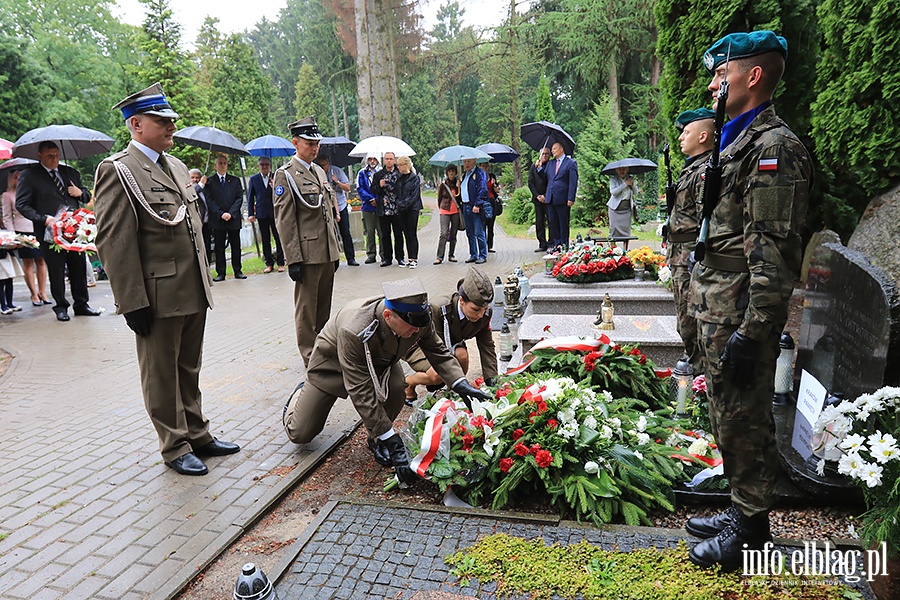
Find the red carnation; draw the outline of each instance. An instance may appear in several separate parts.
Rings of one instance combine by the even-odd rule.
[[[474,386],[478,388],[480,388],[483,384],[484,386],[484,378],[482,377],[478,377],[474,382]]]
[[[557,420],[552,418],[547,421],[547,426],[551,429],[555,429],[558,425],[559,424]]]
[[[641,351],[636,347],[635,347],[628,353],[632,356],[637,356],[641,355]]]
[[[514,451],[517,456],[523,457],[528,455],[529,451],[528,447],[523,444],[516,444],[514,447]]]
[[[541,448],[540,444],[533,444],[530,448],[530,453],[532,454],[536,454],[537,452],[541,450]]]
[[[551,327],[549,324],[544,326],[542,331],[545,332],[550,332],[551,328]]]
[[[499,462],[499,467],[502,473],[507,473],[512,466],[514,462],[512,458],[502,458]]]
[[[512,434],[512,438],[515,442],[516,441],[523,437],[525,433],[523,429],[519,428],[515,430],[514,430]]]
[[[639,364],[644,365],[646,364],[647,360],[647,359],[646,355],[641,354],[640,358],[638,360]]]
[[[470,434],[465,434],[462,439],[463,443],[463,451],[469,451],[474,443],[474,436]]]
[[[545,401],[540,399],[537,403],[537,414],[540,414],[547,411],[548,407]]]
[[[535,459],[538,466],[542,468],[546,468],[550,466],[553,462],[553,458],[550,452],[546,450],[539,450],[535,455]]]

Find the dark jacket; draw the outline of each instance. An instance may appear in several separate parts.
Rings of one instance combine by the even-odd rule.
[[[240,230],[242,223],[242,216],[241,212],[244,191],[240,179],[226,173],[224,187],[220,182],[218,173],[212,173],[208,178],[204,191],[207,200],[208,216],[209,225],[215,230]],[[227,212],[232,215],[229,221],[222,220],[222,215]]]
[[[274,184],[274,172],[270,172],[269,177],[269,186],[265,185],[261,174],[257,173],[250,178],[248,186],[248,216],[254,216],[259,219],[274,219],[274,210],[272,196],[272,192]]]
[[[455,179],[451,181],[446,177],[438,188],[438,204],[440,209],[446,211],[451,210],[451,206],[460,202],[459,197],[459,180]]]
[[[551,203],[557,205],[563,205],[570,201],[574,202],[578,183],[578,177],[577,164],[575,160],[565,155],[559,168],[559,172],[556,172],[558,160],[554,159],[547,163],[548,179],[548,187],[545,199],[547,203]]]
[[[376,212],[376,207],[372,202],[375,198],[374,188],[371,187],[370,178],[370,172],[373,179],[378,171],[371,172],[366,168],[358,172],[357,185],[357,192],[361,202],[361,210],[368,212]]]
[[[417,173],[411,172],[406,174],[401,174],[397,182],[397,190],[396,194],[398,211],[421,211],[423,207],[421,196],[420,180]]]
[[[482,168],[476,167],[472,176],[467,180],[469,203],[473,206],[481,207],[490,201],[487,186],[487,178]],[[462,177],[465,178],[465,172]]]
[[[380,183],[383,178],[390,173],[385,169],[383,168],[374,174],[370,189],[371,193],[375,196],[376,204],[376,212],[378,216],[384,216],[384,198],[387,191],[387,188],[381,186]],[[396,167],[391,173],[399,173]]]
[[[55,217],[62,209],[73,210],[90,201],[91,195],[89,191],[81,185],[80,173],[71,167],[59,164],[58,171],[67,188],[69,183],[73,183],[82,190],[82,195],[77,198],[71,196],[67,193],[61,194],[51,176],[41,164],[37,164],[21,171],[19,178],[16,193],[16,208],[20,214],[34,222],[34,234],[38,241],[43,241],[46,217]]]
[[[529,173],[528,180],[528,186],[532,195],[532,200],[537,201],[537,197],[546,193],[548,183],[547,168],[546,164],[539,168],[532,162]]]

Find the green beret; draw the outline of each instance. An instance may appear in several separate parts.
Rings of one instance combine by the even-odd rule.
[[[683,130],[686,125],[692,122],[702,120],[715,118],[715,112],[708,108],[697,108],[699,109],[684,111],[679,114],[676,120],[676,127],[679,131]]]
[[[750,57],[773,51],[780,51],[786,60],[788,50],[787,41],[782,37],[769,30],[761,30],[748,33],[732,33],[721,38],[707,50],[703,57],[704,65],[710,75],[714,73],[716,68],[724,62],[729,55],[730,46],[730,60]]]

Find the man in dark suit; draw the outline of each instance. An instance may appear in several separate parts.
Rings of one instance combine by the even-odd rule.
[[[209,216],[205,194],[203,192],[207,182],[207,177],[198,169],[194,168],[189,170],[191,185],[199,198],[198,207],[200,210],[202,221],[202,235],[206,252],[208,258],[212,256],[212,243],[213,239],[212,230],[209,224]]]
[[[550,148],[545,147],[540,149],[540,155],[537,161],[531,165],[528,178],[528,185],[531,192],[535,211],[535,220],[536,236],[540,246],[534,252],[546,252],[548,248],[547,230],[548,212],[545,195],[548,183],[547,164],[551,156]]]
[[[40,242],[42,255],[47,265],[52,295],[55,302],[53,309],[59,321],[69,321],[68,309],[69,305],[65,293],[66,268],[68,268],[71,292],[74,302],[74,314],[81,316],[96,316],[101,314],[88,305],[89,298],[86,280],[86,262],[82,253],[69,251],[56,251],[44,240],[45,229],[58,220],[57,216],[63,211],[76,209],[90,201],[90,192],[82,186],[80,174],[73,168],[60,164],[60,150],[53,141],[41,142],[38,149],[39,163],[22,171],[17,184],[16,207],[19,212],[34,223],[34,235]]]
[[[228,161],[227,156],[219,155],[215,161],[216,173],[210,176],[204,189],[209,213],[209,221],[214,237],[216,261],[216,276],[213,281],[224,281],[226,268],[225,259],[225,251],[226,237],[231,248],[231,261],[235,279],[246,279],[242,272],[240,231],[242,223],[241,212],[243,200],[243,187],[239,179],[227,173]]]
[[[548,176],[548,185],[545,196],[550,220],[551,247],[568,246],[570,225],[569,220],[571,207],[574,203],[578,182],[577,164],[575,160],[566,156],[562,144],[555,142],[550,149],[554,159],[547,164]]]
[[[249,181],[248,200],[248,219],[251,223],[258,222],[260,230],[264,258],[266,265],[264,273],[271,273],[277,261],[278,272],[283,272],[285,260],[280,238],[275,223],[275,216],[272,195],[274,177],[271,173],[271,160],[266,157],[260,157],[258,161],[259,173],[251,177]],[[276,248],[276,258],[272,257],[271,237],[274,237]]]

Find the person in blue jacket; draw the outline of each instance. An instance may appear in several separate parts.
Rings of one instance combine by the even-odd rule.
[[[465,263],[485,264],[487,257],[487,247],[485,227],[485,210],[490,208],[490,203],[487,186],[487,178],[483,170],[477,168],[475,159],[465,159],[463,163],[463,177],[461,183],[461,199],[470,255]]]
[[[360,200],[365,244],[365,249],[367,256],[365,263],[370,264],[375,263],[377,259],[376,240],[376,231],[379,236],[378,244],[381,245],[380,232],[376,210],[375,194],[370,190],[374,174],[379,170],[379,160],[377,156],[369,155],[366,160],[366,167],[358,172],[357,185],[357,192]]]

